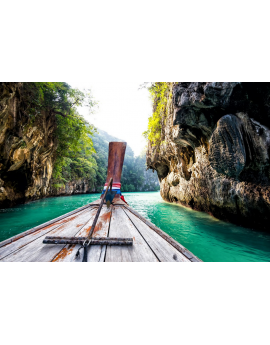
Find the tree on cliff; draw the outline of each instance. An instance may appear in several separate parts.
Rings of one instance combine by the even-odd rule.
[[[83,92],[77,89],[71,88],[66,82],[34,82],[32,83],[24,83],[22,88],[21,95],[24,104],[23,111],[29,117],[35,119],[38,117],[45,123],[45,142],[48,137],[52,133],[55,139],[56,148],[55,155],[54,171],[53,175],[55,179],[59,180],[64,179],[63,172],[63,168],[68,167],[70,170],[72,166],[77,173],[77,177],[85,177],[87,173],[91,173],[96,162],[91,161],[91,157],[94,152],[93,143],[91,138],[95,130],[94,126],[87,123],[83,117],[77,112],[77,107],[82,106],[88,106],[91,112],[97,104],[93,99],[90,92]],[[67,172],[65,178],[72,177]],[[79,152],[81,157],[75,157]],[[73,165],[69,166],[72,160]]]
[[[65,194],[66,184],[74,181],[76,186],[82,184],[89,190],[95,190],[102,189],[106,177],[108,146],[107,140],[101,140],[97,148],[93,146],[92,140],[96,131],[93,125],[87,123],[77,110],[79,106],[88,105],[92,112],[96,104],[89,92],[84,92],[70,87],[66,82],[12,82],[8,83],[0,82],[0,207],[9,207],[22,202],[39,199],[51,195]],[[130,182],[134,175],[134,168],[131,164],[129,169],[125,169]],[[134,184],[129,182],[128,190],[133,190]]]
[[[144,137],[154,146],[158,145],[164,139],[162,136],[162,126],[165,124],[168,113],[172,103],[172,92],[173,82],[146,82],[140,87],[149,89],[151,99],[153,103],[153,112],[152,116],[148,120],[148,130],[143,133]]]

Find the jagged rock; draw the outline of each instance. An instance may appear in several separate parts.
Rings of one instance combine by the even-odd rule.
[[[173,100],[170,112],[162,126],[162,139],[160,145],[154,146],[148,145],[147,160],[148,168],[157,170],[160,182],[162,196],[166,201],[176,202],[194,209],[207,212],[219,218],[249,227],[269,230],[270,210],[270,168],[269,164],[270,144],[270,83],[207,83],[173,83]]]
[[[210,145],[209,160],[212,167],[218,172],[226,175],[232,177],[238,178],[240,174],[243,170],[245,166],[246,162],[246,152],[244,142],[244,133],[241,122],[236,116],[232,115],[223,116],[218,122],[217,126],[210,139]]]
[[[79,193],[85,193],[89,191],[88,181],[79,180],[68,183],[62,188],[55,188],[52,179],[52,174],[57,144],[54,134],[55,127],[51,119],[44,113],[37,120],[33,120],[22,111],[21,104],[21,91],[22,83],[6,83],[0,82],[0,208],[11,207],[19,203],[42,198],[48,196],[69,195]]]
[[[44,121],[40,120],[34,121],[22,111],[21,102],[21,91],[22,83],[1,83],[0,84],[0,160],[1,168],[0,172],[3,183],[2,189],[0,192],[0,207],[8,207],[29,200],[34,200],[47,195],[46,193],[51,176],[47,172],[52,170],[52,159],[56,146],[52,135],[45,138],[46,127],[48,124]],[[43,152],[49,153],[45,157]],[[46,168],[46,177],[43,176]]]
[[[89,184],[89,180],[87,179],[79,179],[77,180],[71,181],[66,183],[66,184],[59,185],[51,183],[50,186],[50,194],[56,196],[61,196],[67,195],[65,196],[79,194],[83,194],[92,192],[91,188]]]
[[[12,166],[7,170],[9,171],[13,171],[17,170],[23,165],[26,160],[29,162],[30,158],[30,152],[28,149],[24,149],[18,148],[18,149],[14,151],[12,159],[13,163],[14,162]]]

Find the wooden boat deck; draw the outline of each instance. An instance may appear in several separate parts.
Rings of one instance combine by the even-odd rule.
[[[185,248],[120,200],[118,200],[109,208],[105,205],[103,206],[93,237],[114,237],[133,238],[133,246],[121,246],[93,245],[89,247],[87,262],[199,262],[200,260]],[[81,262],[83,257],[75,258],[79,245],[53,245],[43,244],[43,240],[47,236],[78,237],[86,237],[90,231],[93,220],[100,204],[100,199],[94,202],[18,235],[0,243],[0,262]]]

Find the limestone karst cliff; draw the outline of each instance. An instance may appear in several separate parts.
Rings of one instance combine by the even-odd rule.
[[[52,118],[48,119],[45,111],[42,115],[42,121],[34,121],[25,111],[26,105],[22,104],[21,95],[21,89],[22,83],[0,83],[0,155],[1,159],[0,166],[1,177],[0,182],[0,203],[1,207],[7,207],[24,200],[38,198],[46,195],[52,172],[52,161],[55,149],[54,140],[52,136],[54,123]]]
[[[270,144],[270,83],[210,82],[177,82],[168,84],[171,92],[167,92],[166,115],[160,117],[160,138],[156,143],[149,141],[147,156],[147,167],[157,171],[161,187],[161,194],[164,199],[171,202],[176,202],[194,209],[207,212],[218,218],[248,227],[269,230],[270,210],[270,168],[269,164]],[[154,111],[160,100],[157,96],[154,102]]]
[[[46,196],[61,195],[66,195],[87,192],[90,188],[88,179],[83,179],[73,180],[59,186],[52,178],[53,169],[56,157],[56,152],[59,142],[55,132],[57,127],[56,123],[57,119],[50,109],[47,110],[45,106],[41,108],[32,97],[31,88],[22,87],[27,83],[11,82],[0,82],[0,208],[10,207],[23,202],[39,199]]]
[[[80,115],[77,108],[83,105],[91,109],[95,107],[95,102],[90,93],[78,90],[63,82],[33,82],[28,83],[10,82],[0,82],[0,208],[12,207],[18,204],[50,196],[70,195],[102,191],[107,174],[108,150],[109,141],[120,141],[105,132],[100,130],[99,132]],[[123,192],[156,190],[159,186],[156,174],[146,171],[145,156],[135,157],[132,149],[128,146],[124,163],[122,187]]]

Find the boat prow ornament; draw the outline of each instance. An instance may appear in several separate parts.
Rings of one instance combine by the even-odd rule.
[[[121,246],[133,246],[133,238],[117,238],[103,237],[105,238],[97,237],[93,238],[94,231],[101,211],[105,201],[108,208],[113,204],[113,199],[121,199],[121,177],[126,147],[126,143],[120,142],[112,142],[109,144],[109,148],[108,169],[107,178],[103,192],[102,192],[100,204],[89,233],[87,237],[55,237],[47,236],[42,243],[46,244],[77,245],[77,244],[81,245],[76,255],[77,258],[80,254],[80,250],[84,248],[84,253],[82,262],[87,262],[87,250],[90,245],[98,245]]]

